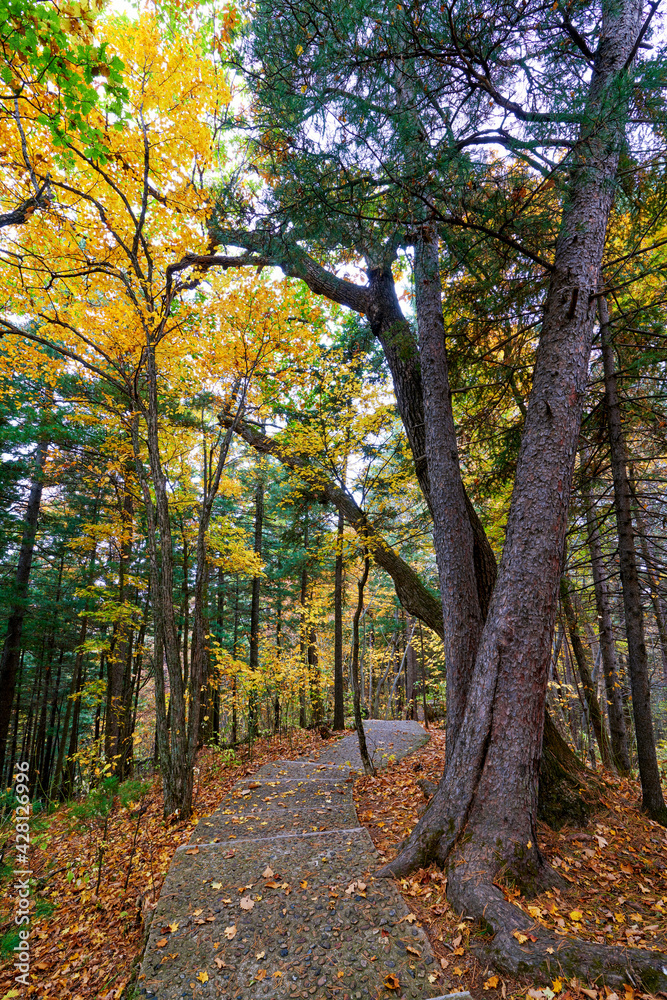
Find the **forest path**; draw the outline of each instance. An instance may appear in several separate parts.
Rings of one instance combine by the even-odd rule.
[[[372,878],[379,860],[367,831],[359,825],[353,802],[350,768],[362,769],[355,732],[326,747],[316,760],[280,762],[266,765],[234,787],[211,816],[200,821],[187,845],[177,848],[157,905],[137,985],[139,996],[160,1000],[280,1000],[291,998],[362,1000],[434,998],[438,995],[439,972],[426,934],[409,920],[409,910],[392,881]],[[427,742],[428,736],[418,723],[369,720],[364,724],[369,751],[378,767],[391,756],[400,759]]]

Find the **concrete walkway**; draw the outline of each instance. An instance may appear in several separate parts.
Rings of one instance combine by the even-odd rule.
[[[266,766],[234,787],[211,816],[199,822],[189,844],[176,849],[154,916],[137,986],[139,995],[156,1000],[326,998],[341,1000],[439,998],[439,971],[428,941],[391,880],[372,878],[379,860],[368,833],[359,824],[353,802],[350,768],[361,770],[356,733],[327,746],[316,761],[284,761]],[[400,759],[429,740],[419,723],[372,720],[365,723],[369,751],[378,767],[392,757]]]

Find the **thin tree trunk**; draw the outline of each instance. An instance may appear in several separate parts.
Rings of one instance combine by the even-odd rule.
[[[339,510],[337,527],[334,596],[334,707],[333,730],[344,730],[344,689],[343,666],[343,575],[344,571],[343,552],[344,517]]]
[[[613,634],[609,594],[602,550],[599,528],[589,492],[585,495],[589,554],[590,554],[598,620],[598,628],[604,678],[613,763],[620,774],[627,775],[630,771],[630,763],[623,705],[621,681]]]
[[[261,580],[259,574],[252,577],[252,589],[249,652],[250,688],[248,710],[248,733],[250,740],[255,739],[258,733],[258,694],[259,652],[260,604],[260,590]],[[258,475],[255,492],[255,512],[254,551],[256,555],[261,557],[264,508],[264,482],[262,470],[258,467]]]
[[[655,744],[650,702],[650,689],[640,586],[638,575],[624,435],[606,298],[600,298],[601,343],[605,382],[605,391],[619,548],[619,559],[628,652],[628,662],[641,785],[643,808],[652,819],[667,826],[667,808],[663,798]]]
[[[662,599],[660,584],[660,573],[651,549],[641,507],[634,482],[631,475],[629,482],[631,491],[635,500],[635,516],[643,558],[646,568],[649,581],[649,592],[659,637],[662,668],[664,683],[667,684],[667,617]]]
[[[370,562],[368,553],[364,550],[364,566],[361,578],[358,581],[358,596],[357,605],[353,619],[352,638],[352,651],[351,664],[353,688],[353,702],[355,726],[357,731],[361,759],[366,774],[375,774],[375,769],[369,755],[367,747],[361,712],[361,688],[359,672],[359,655],[360,647],[359,624],[364,604],[364,589],[368,578]]]
[[[47,440],[43,439],[38,442],[35,455],[33,476],[24,520],[21,546],[14,585],[13,601],[0,661],[0,775],[4,771],[6,748],[16,681],[16,675],[20,656],[23,625],[27,609],[28,589],[43,488],[43,479],[49,444]]]
[[[610,750],[610,743],[605,727],[592,678],[592,667],[589,654],[584,645],[580,628],[581,608],[572,591],[572,585],[564,575],[561,579],[560,592],[572,646],[582,686],[590,720],[600,752],[603,764],[610,769],[614,766]]]

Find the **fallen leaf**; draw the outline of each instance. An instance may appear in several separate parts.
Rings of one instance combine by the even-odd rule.
[[[459,947],[462,941],[462,935],[460,934],[453,939],[452,943],[454,948],[455,948]]]
[[[249,911],[253,909],[255,904],[253,900],[248,896],[243,896],[240,901],[240,907],[244,910]]]
[[[598,992],[595,990],[582,988],[581,991],[583,993],[592,1000],[597,1000],[598,996]]]
[[[360,892],[364,892],[365,891],[367,887],[366,883],[362,882],[357,882],[357,887]]]
[[[428,981],[432,984],[434,984],[437,980],[437,976],[432,973],[428,975]]]
[[[305,890],[308,886],[308,884],[307,880],[303,880],[305,881],[300,882],[300,887]]]
[[[167,944],[167,940],[166,938],[162,938],[156,941],[156,945],[158,948],[162,948],[166,946]]]
[[[620,870],[626,874],[632,875],[634,870],[631,864],[624,863],[623,862],[620,866]]]
[[[237,929],[235,925],[231,925],[224,930],[225,937],[229,940],[232,940],[235,936],[237,932]]]
[[[408,945],[407,947],[406,945],[406,951],[411,954],[415,955],[419,957],[421,956],[421,954],[420,950],[412,946]]]
[[[463,976],[464,974],[464,970],[457,966],[455,966],[452,971],[453,974],[459,977]]]
[[[256,953],[256,960],[260,960],[264,958],[266,953],[265,954],[265,950],[259,951],[261,952]]]
[[[188,849],[184,852],[188,855],[195,855],[199,853],[199,848],[197,847],[193,847]]]
[[[569,915],[571,920],[576,922],[580,922],[582,920],[583,914],[581,911],[575,909],[575,910],[571,911]]]
[[[456,956],[460,956],[464,954],[466,950],[462,947],[458,947],[453,950],[453,954]]]
[[[262,969],[258,970],[255,976],[255,979],[259,981],[263,980],[266,976],[266,970],[262,968]]]
[[[400,981],[394,974],[390,974],[385,977],[384,984],[386,988],[391,990],[395,990],[400,988]]]
[[[409,913],[404,918],[403,917],[401,922],[404,920],[411,924],[415,922],[417,918],[414,913]]]
[[[528,941],[528,936],[524,934],[517,930],[516,930],[511,933],[519,943],[519,944],[523,944]]]
[[[260,782],[254,781],[253,781],[248,784],[248,788],[251,789],[255,789],[261,787],[261,786]]]
[[[173,922],[168,925],[169,929],[170,932],[175,933],[176,931],[179,927],[179,922]]]
[[[205,983],[208,982],[209,978],[208,973],[205,971],[200,971],[196,977],[197,981],[198,979],[201,983]]]
[[[263,878],[268,879],[273,878],[275,873],[273,871],[270,866],[267,866],[263,872],[262,875]]]
[[[222,883],[218,882],[213,882],[212,884],[211,882],[211,887],[216,890],[218,890],[222,888]]]
[[[497,987],[499,983],[499,978],[496,974],[484,982],[483,987],[485,990],[498,988]]]
[[[559,978],[552,981],[552,988],[555,994],[561,993],[563,986],[563,981]]]
[[[345,973],[343,970],[338,970],[337,974],[337,978],[339,978],[339,979],[344,977]]]

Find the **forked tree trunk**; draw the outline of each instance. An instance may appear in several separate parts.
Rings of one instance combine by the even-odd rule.
[[[537,888],[556,880],[537,849],[537,790],[549,664],[571,485],[586,387],[603,249],[628,103],[618,79],[632,54],[640,26],[641,4],[635,0],[604,8],[602,34],[593,67],[584,125],[578,140],[550,278],[498,578],[480,641],[461,725],[438,790],[398,857],[381,871],[386,875],[404,874],[432,860],[448,865],[448,895],[454,906],[490,925],[495,934],[490,950],[497,965],[513,972],[532,969],[546,977],[554,966],[586,975],[589,969],[621,982],[629,965],[659,989],[667,987],[664,957],[641,951],[583,945],[531,930],[536,941],[520,945],[511,932],[532,926],[524,913],[507,902],[496,882],[501,875],[510,875],[526,888]]]
[[[645,640],[641,590],[639,582],[632,516],[630,486],[627,471],[627,461],[607,305],[603,296],[600,301],[601,341],[605,383],[605,391],[619,548],[619,560],[628,653],[628,665],[632,694],[632,703],[642,795],[643,808],[652,819],[667,826],[667,807],[663,799],[650,704],[650,688]]]

